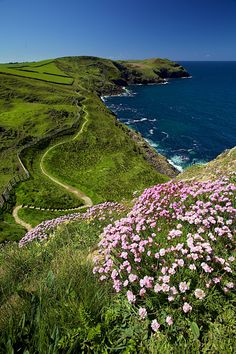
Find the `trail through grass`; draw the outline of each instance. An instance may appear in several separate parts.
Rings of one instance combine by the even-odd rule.
[[[68,143],[68,141],[62,141],[50,147],[49,147],[43,155],[40,161],[40,166],[41,172],[53,182],[67,190],[68,192],[73,193],[80,201],[81,199],[85,202],[83,206],[77,208],[77,210],[92,206],[93,204],[92,200],[84,193],[76,188],[71,186],[68,184],[62,182],[58,179],[54,177],[46,170],[43,162],[47,155],[56,147],[60,145]],[[16,223],[22,226],[27,229],[27,231],[31,230],[32,226],[20,218],[18,214],[19,210],[22,209],[22,205],[14,207],[13,214],[12,214],[14,218]],[[84,121],[81,127],[78,132],[73,138],[72,140],[75,140],[82,134],[85,127],[88,122],[88,113],[84,104],[83,105],[83,110],[85,113]],[[78,103],[77,106],[78,108]]]

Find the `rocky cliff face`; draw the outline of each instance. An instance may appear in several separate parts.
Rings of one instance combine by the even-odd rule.
[[[137,132],[131,129],[130,128],[128,133],[132,140],[134,140],[137,144],[140,150],[143,154],[145,159],[160,173],[166,175],[171,178],[172,178],[176,177],[179,173],[179,172],[174,166],[170,164],[166,157],[160,154],[147,143],[143,138],[140,133]]]
[[[162,83],[166,79],[173,78],[190,77],[189,73],[179,64],[167,59],[156,58],[141,60],[124,60],[118,61],[100,58],[96,57],[85,56],[81,57],[70,57],[57,59],[57,66],[64,71],[70,76],[77,78],[82,82],[84,87],[91,91],[95,91],[100,95],[110,95],[120,93],[122,92],[122,87],[132,84]]]

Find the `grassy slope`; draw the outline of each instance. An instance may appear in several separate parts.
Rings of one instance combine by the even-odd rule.
[[[153,58],[152,59],[136,60],[120,61],[121,64],[132,71],[131,77],[130,79],[134,78],[135,82],[137,77],[140,77],[143,82],[150,80],[156,82],[160,81],[164,78],[175,78],[184,76],[188,76],[188,74],[182,66],[167,59]]]
[[[108,200],[120,200],[123,198],[131,198],[134,191],[142,189],[146,186],[161,182],[168,180],[156,172],[154,168],[146,163],[142,154],[139,154],[137,147],[129,138],[125,128],[120,126],[114,117],[113,118],[98,98],[91,96],[86,100],[86,105],[89,115],[89,124],[84,132],[78,141],[74,141],[64,146],[60,146],[54,150],[46,161],[48,170],[54,175],[81,189],[86,193],[96,202],[100,202]],[[143,174],[144,168],[146,173]]]
[[[42,79],[45,71],[57,75],[61,74],[74,80],[74,84],[65,86],[46,82],[42,82],[17,76],[0,74],[0,110],[1,142],[0,188],[3,189],[8,180],[12,177],[19,167],[15,151],[27,142],[49,135],[57,135],[62,132],[61,137],[51,139],[26,150],[24,154],[24,161],[33,178],[19,185],[16,190],[17,204],[22,204],[40,206],[46,208],[61,208],[78,206],[78,201],[41,174],[39,167],[40,158],[48,145],[52,144],[59,139],[69,141],[80,124],[76,114],[75,100],[83,100],[87,97],[86,106],[90,120],[85,132],[77,141],[63,145],[51,151],[46,162],[47,168],[51,174],[89,194],[94,202],[132,197],[132,192],[166,180],[144,159],[144,155],[137,143],[132,142],[126,128],[117,122],[113,115],[104,106],[96,94],[107,92],[116,92],[120,90],[124,80],[128,83],[127,72],[130,80],[132,76],[139,77],[135,73],[123,64],[105,59],[89,57],[72,57],[33,63],[11,64],[11,70],[37,70]],[[70,135],[63,137],[63,131],[72,127]],[[164,64],[159,62],[150,64],[157,69]],[[170,73],[177,68],[173,64],[169,69]],[[75,94],[75,90],[80,91],[80,98]],[[27,73],[32,79],[31,72]],[[82,89],[81,84],[87,89]]]
[[[56,134],[75,125],[79,128],[79,123],[77,109],[74,104],[77,97],[74,93],[72,88],[58,85],[11,76],[0,75],[0,135],[1,139],[0,148],[0,191],[2,191],[7,183],[17,172],[21,170],[16,154],[16,150],[18,150],[28,142],[37,140],[44,136]],[[33,204],[37,202],[38,206],[57,208],[78,206],[78,200],[64,190],[56,186],[46,178],[44,178],[32,164],[38,161],[37,157],[40,150],[36,148],[27,150],[27,159],[26,164],[34,178],[22,184],[17,187],[17,204]],[[6,220],[0,222],[1,239],[9,239],[10,234],[14,238],[22,236],[22,229],[17,226],[13,227],[11,223]],[[1,215],[1,220],[6,219]],[[6,213],[7,220],[9,218]]]
[[[25,350],[42,353],[51,351],[55,353],[108,353],[112,351],[119,353],[179,354],[184,353],[194,354],[207,353],[230,354],[234,352],[235,342],[234,330],[236,325],[235,316],[235,294],[227,296],[212,291],[213,295],[208,297],[200,311],[200,319],[195,318],[196,323],[204,321],[204,327],[195,327],[191,315],[184,315],[185,318],[175,330],[162,327],[158,335],[152,336],[148,322],[137,317],[132,305],[128,303],[125,295],[115,294],[109,282],[105,283],[99,282],[92,272],[91,252],[95,252],[102,228],[110,222],[109,217],[102,220],[91,220],[84,222],[76,222],[59,227],[44,244],[33,242],[20,250],[17,245],[11,244],[2,249],[0,253],[0,334],[0,351],[6,352],[6,348],[21,351]],[[164,316],[170,312],[168,308],[158,307],[158,314]],[[158,237],[165,237],[172,224],[166,223],[164,230]],[[111,215],[115,219],[122,217],[124,213]],[[175,308],[176,313],[182,313],[181,309]],[[210,309],[208,314],[206,308]]]
[[[56,65],[55,61],[45,61],[37,63],[37,65],[30,63],[21,64],[17,65],[13,64],[0,64],[0,73],[17,76],[30,78],[39,80],[49,82],[60,84],[70,85],[73,83],[73,79],[69,77],[59,69]]]

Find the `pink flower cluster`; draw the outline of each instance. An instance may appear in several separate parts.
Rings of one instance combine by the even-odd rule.
[[[19,245],[21,247],[34,240],[38,240],[41,241],[48,238],[49,233],[58,226],[64,223],[72,222],[82,220],[80,221],[87,220],[97,220],[102,221],[106,220],[106,222],[112,222],[114,213],[120,213],[125,211],[125,207],[119,203],[111,202],[104,202],[106,203],[99,204],[90,208],[84,213],[77,213],[65,215],[51,220],[44,221],[28,232],[27,232],[25,236],[20,240]]]
[[[234,259],[232,255],[234,243],[234,230],[236,211],[233,204],[236,187],[225,178],[215,181],[186,183],[173,181],[147,189],[139,198],[130,213],[125,217],[105,227],[99,246],[100,256],[95,259],[94,273],[98,273],[101,280],[111,279],[116,292],[125,291],[129,302],[139,306],[139,314],[142,319],[148,315],[148,310],[144,306],[146,300],[158,297],[174,308],[179,308],[185,315],[193,310],[194,302],[203,301],[212,287],[220,287],[225,293],[230,291],[235,285],[230,281]],[[159,327],[158,320],[153,320],[152,327],[155,332]],[[166,324],[171,325],[173,320],[168,317]]]

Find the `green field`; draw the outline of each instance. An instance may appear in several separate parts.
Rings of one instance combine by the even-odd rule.
[[[69,77],[62,71],[57,67],[54,60],[45,61],[36,63],[12,64],[0,64],[0,73],[12,75],[25,77],[39,80],[49,82],[61,84],[70,85],[73,83],[73,79]]]

